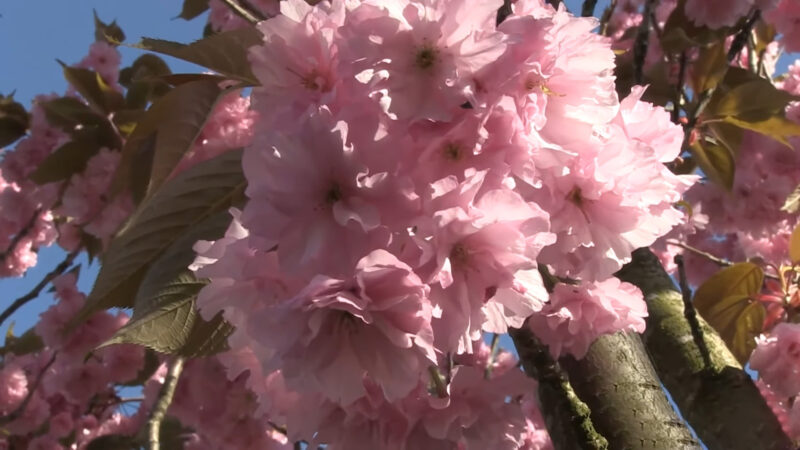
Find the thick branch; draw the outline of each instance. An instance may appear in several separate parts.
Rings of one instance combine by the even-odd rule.
[[[158,395],[158,398],[151,411],[148,423],[148,430],[149,450],[159,450],[160,446],[159,435],[162,422],[171,403],[184,363],[184,359],[177,355],[172,361],[169,367],[167,375]]]
[[[675,412],[668,400],[638,334],[621,332],[616,334],[603,336],[594,342],[586,356],[579,361],[570,356],[561,358],[561,363],[568,373],[570,382],[580,398],[586,401],[591,411],[592,422],[600,433],[608,439],[610,449],[643,449],[656,450],[701,449],[700,445],[692,436],[688,428]]]
[[[518,329],[509,328],[509,333],[513,340],[523,367],[527,375],[539,381],[539,396],[545,421],[555,448],[567,450],[586,449],[607,449],[608,444],[605,438],[597,432],[591,420],[589,408],[577,396],[561,370],[557,362],[553,360],[545,346],[525,327]]]
[[[18,309],[39,296],[41,292],[51,281],[65,272],[70,267],[78,252],[70,252],[63,261],[54,269],[43,277],[43,279],[29,292],[23,296],[17,299],[0,314],[0,326]]]
[[[776,418],[764,401],[750,377],[743,370],[717,333],[701,317],[697,318],[709,356],[709,364],[705,361],[695,342],[690,325],[684,315],[684,305],[682,296],[653,253],[647,248],[635,250],[632,261],[616,274],[620,279],[635,284],[643,291],[648,307],[647,327],[643,339],[658,374],[689,423],[709,449],[744,450],[754,449],[779,450],[792,448],[791,441],[783,432]]]

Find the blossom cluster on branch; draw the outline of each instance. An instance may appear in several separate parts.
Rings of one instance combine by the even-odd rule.
[[[137,46],[205,65],[217,73],[173,74],[161,59],[149,53],[123,69],[117,46],[125,38],[118,26],[97,21],[97,39],[82,62],[62,68],[70,87],[64,95],[37,96],[19,135],[0,160],[0,276],[20,276],[37,263],[37,249],[56,243],[69,255],[31,294],[0,315],[0,323],[51,282],[57,300],[29,333],[8,337],[0,355],[0,448],[75,449],[179,445],[188,449],[459,449],[552,449],[539,389],[548,380],[527,378],[514,354],[497,347],[497,337],[517,328],[533,334],[553,363],[581,360],[600,336],[645,331],[648,309],[640,288],[615,278],[637,248],[652,246],[675,276],[699,287],[694,301],[702,316],[710,315],[707,299],[717,294],[747,322],[706,317],[743,361],[759,372],[759,388],[789,436],[800,437],[800,325],[795,324],[798,308],[800,173],[800,63],[781,79],[772,79],[779,53],[800,48],[794,23],[800,15],[793,0],[622,0],[613,3],[602,20],[579,16],[543,0],[330,0],[209,0],[207,38],[187,45],[146,38]],[[93,291],[86,295],[77,291],[73,257],[83,251],[103,264]],[[10,98],[0,97],[0,126],[17,115]],[[165,388],[173,367],[183,368],[174,391]],[[142,397],[122,398],[126,386],[138,386]],[[751,108],[745,100],[755,94],[765,99]],[[679,254],[685,258],[685,275],[673,261]],[[167,419],[156,413],[165,400]]]

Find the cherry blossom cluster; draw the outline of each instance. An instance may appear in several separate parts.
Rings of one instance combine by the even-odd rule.
[[[132,345],[115,345],[95,350],[129,320],[126,313],[98,312],[72,331],[66,326],[84,304],[85,296],[76,289],[77,271],[54,279],[56,303],[42,314],[33,331],[42,341],[42,350],[18,356],[8,353],[0,361],[0,417],[11,416],[20,407],[23,413],[2,427],[5,434],[0,437],[0,448],[25,448],[43,450],[68,448],[81,449],[100,436],[117,434],[133,436],[141,429],[158,394],[159,381],[155,375],[145,397],[133,414],[125,406],[129,400],[120,397],[119,386],[136,380],[144,363],[144,348]],[[6,150],[0,163],[0,207],[4,213],[0,221],[3,242],[16,242],[13,251],[4,256],[3,276],[19,275],[36,264],[36,250],[55,241],[68,252],[83,250],[85,233],[107,243],[134,209],[129,195],[109,198],[108,191],[121,157],[119,149],[103,148],[87,161],[85,169],[64,182],[38,185],[28,179],[46,157],[70,139],[67,133],[49,123],[41,105],[56,96],[38,96],[34,103],[29,134],[12,149]],[[190,363],[188,374],[196,382],[228,387],[224,395],[211,399],[197,391],[190,395],[179,394],[174,415],[198,431],[188,437],[196,448],[221,448],[220,440],[244,439],[256,429],[263,434],[265,424],[251,420],[238,429],[234,426],[253,413],[240,403],[230,407],[229,435],[208,426],[209,416],[199,417],[196,412],[221,398],[247,398],[242,382],[228,381],[223,372],[211,370],[215,361]],[[223,152],[249,143],[255,112],[249,109],[249,99],[232,91],[218,102],[192,148],[176,168],[176,173]],[[107,84],[121,90],[118,83],[120,57],[117,49],[105,43],[93,43],[87,57],[76,66],[97,71]],[[253,439],[253,448],[266,448]],[[71,87],[69,95],[80,98]]]
[[[99,345],[109,338],[129,320],[125,313],[98,312],[65,337],[65,327],[85,302],[85,295],[76,290],[76,273],[69,273],[54,280],[56,303],[43,313],[34,330],[45,346],[41,351],[18,356],[12,354],[4,355],[0,376],[3,381],[0,391],[0,417],[10,415],[24,404],[24,408],[16,419],[4,425],[5,434],[0,439],[0,448],[61,449],[64,441],[72,442],[75,448],[83,448],[96,437],[107,434],[134,434],[141,422],[140,418],[122,414],[119,408],[121,400],[114,386],[135,380],[144,363],[144,348],[132,345],[112,346],[93,351]]]
[[[486,363],[476,364],[484,333],[506,333],[509,327],[529,326],[555,353],[582,356],[595,337],[621,330],[643,331],[646,309],[639,289],[611,278],[636,248],[649,245],[683,221],[684,214],[673,207],[697,177],[673,175],[664,165],[679,156],[683,134],[663,109],[641,101],[642,87],[620,102],[614,87],[612,41],[591,32],[598,23],[533,0],[516,2],[513,14],[497,26],[498,1],[468,2],[463,0],[306,3],[294,0],[280,3],[281,14],[259,24],[265,42],[249,52],[259,84],[250,98],[258,117],[243,163],[249,200],[220,241],[197,243],[196,274],[212,281],[197,297],[201,312],[207,319],[222,311],[235,330],[229,341],[231,353],[220,357],[232,380],[247,372],[247,382],[273,422],[285,426],[290,440],[343,448],[544,448],[529,381],[511,367],[486,373]],[[555,288],[549,295],[542,273]]]

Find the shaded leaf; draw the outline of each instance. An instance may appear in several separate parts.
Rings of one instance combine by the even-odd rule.
[[[149,267],[168,247],[194,227],[219,211],[224,211],[242,199],[246,181],[242,173],[241,160],[242,150],[234,150],[195,165],[170,180],[153,196],[141,204],[117,236],[110,244],[94,286],[83,308],[72,323],[77,324],[96,311],[113,307],[132,307],[140,283]]]
[[[149,195],[156,190],[171,173],[175,167],[194,143],[211,114],[215,105],[223,93],[215,81],[207,80],[199,80],[178,86],[164,96],[157,106],[163,109],[163,116],[158,128],[154,158],[148,188]]]
[[[74,132],[77,126],[95,126],[107,124],[106,118],[92,110],[89,106],[76,98],[70,97],[63,97],[48,101],[41,104],[49,123],[67,132]]]
[[[4,147],[14,142],[26,134],[29,123],[29,115],[23,106],[19,103],[13,100],[13,95],[7,96],[0,95],[0,148]]]
[[[742,128],[723,122],[713,122],[705,125],[706,128],[717,142],[727,148],[732,155],[737,159],[744,133]]]
[[[723,41],[720,40],[709,46],[701,48],[695,64],[692,67],[691,73],[692,87],[695,92],[702,92],[715,87],[721,81],[729,67],[727,60],[727,52]]]
[[[723,122],[735,125],[741,128],[757,132],[774,139],[792,149],[794,149],[788,139],[795,136],[800,136],[800,125],[792,121],[781,115],[776,115],[765,120],[753,122],[742,120],[735,117],[729,116],[722,119]]]
[[[190,20],[200,15],[204,12],[209,9],[209,0],[184,0],[181,13],[178,17],[179,17],[185,20]]]
[[[799,99],[785,91],[778,89],[765,79],[758,79],[738,85],[729,90],[716,101],[709,104],[706,114],[717,117],[732,116],[747,122],[755,122],[767,119],[777,114],[782,114],[789,102]]]
[[[711,181],[730,191],[733,187],[735,168],[735,162],[732,154],[726,147],[705,139],[699,139],[689,147],[696,162]]]
[[[789,195],[782,206],[781,211],[785,211],[793,214],[800,210],[800,184],[794,188],[794,190]]]
[[[0,348],[0,356],[4,356],[8,354],[23,355],[38,352],[44,348],[44,344],[40,336],[36,334],[33,328],[29,329],[24,333],[17,337],[13,336],[13,330],[10,326],[6,336],[4,346]]]
[[[72,140],[59,147],[44,160],[29,177],[33,181],[38,184],[43,184],[67,180],[74,174],[82,173],[90,159],[97,154],[104,145],[94,133],[85,133],[82,138]]]
[[[678,4],[673,10],[664,25],[661,35],[661,46],[665,53],[679,53],[692,47],[700,47],[717,41],[730,34],[728,26],[713,30],[703,26],[697,26],[685,15],[685,0],[679,0]]]
[[[155,39],[145,38],[135,47],[175,57],[182,60],[200,65],[226,76],[254,85],[258,83],[250,68],[250,64],[247,57],[248,48],[262,42],[262,35],[255,27],[246,27],[239,29],[217,33],[188,45],[170,41]]]
[[[198,317],[186,341],[181,348],[179,354],[188,358],[193,358],[212,355],[225,351],[229,349],[227,339],[234,330],[234,327],[224,320],[221,312],[208,321],[203,320],[202,317]]]
[[[213,81],[218,84],[227,80],[227,78],[218,75],[203,73],[183,73],[181,74],[172,74],[161,76],[160,79],[173,86],[176,86],[190,82],[202,80],[208,80]]]
[[[127,108],[132,109],[145,109],[149,103],[166,94],[170,89],[169,85],[160,78],[171,73],[171,71],[166,62],[155,54],[147,53],[137,58],[131,66],[125,68],[120,71],[120,84],[128,88],[125,99]]]
[[[195,300],[198,292],[208,281],[197,279],[187,268],[195,259],[194,244],[199,240],[215,240],[223,236],[232,219],[228,211],[222,211],[210,217],[191,229],[172,244],[150,268],[139,286],[135,301],[133,317],[106,345],[117,343],[133,343],[146,346],[165,353],[178,353],[192,358],[226,349],[226,340],[232,329],[219,315],[207,322],[197,315]]]
[[[114,194],[130,188],[137,202],[142,198],[144,193],[152,194],[172,172],[177,164],[191,147],[202,129],[223,92],[213,80],[199,80],[178,86],[156,101],[151,107],[139,120],[124,147],[121,161],[111,189]],[[144,155],[146,160],[140,159]]]
[[[157,297],[149,299],[155,304],[160,305],[145,313],[137,313],[134,308],[134,317],[124,326],[117,331],[114,336],[104,343],[100,347],[116,344],[129,343],[141,345],[165,353],[175,353],[181,348],[188,338],[197,317],[194,305],[194,300],[197,294],[206,283],[196,280],[190,273],[173,280],[172,284],[163,288]]]
[[[95,27],[95,40],[101,42],[108,42],[114,44],[123,42],[125,39],[125,35],[121,28],[117,25],[116,21],[113,21],[109,24],[104,23],[97,14],[96,10],[93,10]]]
[[[89,104],[97,110],[106,113],[108,113],[120,108],[124,102],[122,94],[111,88],[102,78],[98,73],[88,69],[67,66],[59,61],[62,65],[65,78],[69,84],[73,86]]]
[[[764,306],[754,298],[760,292],[764,278],[764,272],[758,265],[751,263],[739,263],[720,270],[699,287],[694,296],[694,306],[713,328],[717,330],[732,352],[743,365],[747,362],[750,354],[755,346],[755,338],[762,330],[765,313]]]

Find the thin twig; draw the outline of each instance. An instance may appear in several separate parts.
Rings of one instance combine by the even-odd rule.
[[[679,283],[684,304],[684,315],[690,327],[693,338],[703,359],[704,367],[711,367],[712,364],[708,347],[706,343],[698,320],[696,311],[692,302],[692,293],[687,281],[685,271],[683,257],[682,255],[676,255],[673,260],[678,267],[679,273]]]
[[[43,277],[43,279],[29,292],[25,295],[17,299],[0,314],[0,327],[16,310],[38,297],[41,292],[51,281],[65,272],[71,265],[78,253],[76,250],[67,255],[65,259],[54,269]]]
[[[255,25],[259,22],[258,18],[252,15],[249,11],[238,4],[236,0],[222,0],[231,10],[239,16],[251,23]]]
[[[149,450],[159,450],[160,446],[159,435],[161,424],[171,403],[184,363],[184,358],[180,356],[175,356],[169,366],[167,375],[158,395],[158,398],[151,411],[148,423]]]
[[[4,252],[0,253],[0,260],[4,263],[6,258],[10,255],[13,254],[17,246],[21,241],[34,227],[41,213],[41,209],[36,209],[33,215],[25,225],[14,236]]]
[[[728,63],[730,63],[736,58],[747,43],[749,37],[754,25],[761,18],[761,11],[758,9],[754,9],[745,23],[736,35],[733,40],[727,56]]]
[[[601,18],[600,29],[599,34],[603,36],[608,36],[608,25],[613,14],[617,6],[618,0],[611,0],[610,4],[604,12]]]
[[[648,49],[650,31],[653,7],[656,0],[645,0],[644,9],[642,16],[642,21],[637,30],[636,38],[633,47],[634,83],[638,85],[642,84],[644,80],[644,65]]]
[[[582,5],[581,15],[584,17],[590,17],[594,15],[594,11],[597,3],[597,0],[584,0],[583,4]]]
[[[683,96],[683,86],[685,82],[685,78],[687,63],[687,56],[685,51],[682,51],[679,57],[679,66],[678,79],[676,87],[673,109],[672,112],[671,119],[673,123],[678,123],[679,119]]]
[[[672,240],[667,240],[665,244],[676,246],[695,254],[703,257],[721,267],[728,267],[734,265],[734,262],[714,255],[687,244]],[[780,277],[770,274],[765,274],[765,277],[774,280],[779,281]]]
[[[53,354],[48,362],[39,373],[34,381],[29,387],[28,393],[19,406],[15,410],[8,414],[0,417],[0,426],[3,426],[16,420],[23,415],[32,397],[42,380],[49,367],[53,364],[57,356],[57,352],[53,352]]]

